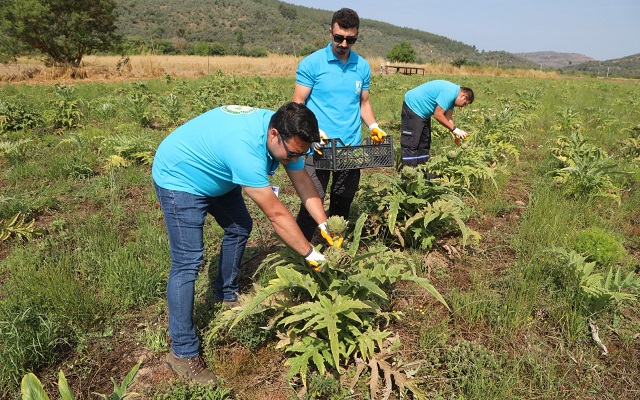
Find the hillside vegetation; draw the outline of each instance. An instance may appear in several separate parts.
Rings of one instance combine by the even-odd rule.
[[[274,0],[187,0],[180,2],[168,2],[161,0],[119,0],[119,31],[125,38],[138,40],[140,46],[162,49],[161,39],[167,41],[178,48],[186,49],[190,43],[201,42],[222,44],[229,53],[260,48],[275,53],[300,55],[309,53],[327,44],[329,39],[328,30],[334,10],[324,10],[292,5]],[[437,35],[415,29],[401,28],[384,22],[362,19],[359,41],[355,50],[365,57],[383,57],[400,41],[408,41],[416,51],[420,62],[450,62],[461,59],[482,64],[535,68],[537,65],[523,58],[504,52],[479,52],[475,47]]]
[[[267,52],[279,54],[305,55],[327,44],[329,38],[327,33],[334,10],[325,10],[293,5],[275,0],[186,0],[179,2],[168,2],[164,0],[118,0],[118,31],[127,41],[126,51],[154,52],[158,54],[194,52],[194,48],[203,43],[212,44],[214,54],[243,54],[263,55]],[[458,41],[420,30],[400,27],[388,23],[362,18],[361,23],[360,37],[355,50],[365,57],[385,57],[395,44],[406,41],[416,50],[419,63],[441,63],[462,62],[467,64],[497,66],[502,68],[561,69],[568,73],[587,73],[594,76],[604,76],[609,68],[609,75],[620,77],[640,77],[640,63],[638,55],[617,60],[583,62],[588,61],[589,57],[568,53],[554,53],[552,64],[547,56],[546,62],[541,62],[540,56],[554,52],[515,54],[502,51],[485,51]]]
[[[622,76],[634,78],[640,78],[640,53],[619,59],[604,61],[590,61],[581,64],[565,67],[564,70],[574,72],[585,72],[597,76]]]
[[[592,58],[581,54],[571,53],[562,53],[550,51],[544,51],[540,52],[517,53],[518,56],[525,58],[535,63],[545,67],[558,68],[562,68],[570,65],[579,64],[595,60]]]

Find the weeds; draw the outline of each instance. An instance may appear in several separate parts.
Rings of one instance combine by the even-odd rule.
[[[341,400],[346,398],[350,395],[348,390],[343,387],[338,379],[330,375],[323,375],[315,373],[312,373],[309,380],[308,388],[301,398],[301,400],[313,400],[318,399],[337,400]]]
[[[151,127],[153,118],[152,109],[152,98],[148,88],[143,82],[135,82],[130,85],[129,92],[125,96],[126,110],[132,120],[141,127],[146,128]]]
[[[14,217],[9,220],[0,220],[0,243],[8,239],[13,236],[25,240],[29,240],[41,236],[45,233],[44,229],[36,227],[34,218],[27,222],[25,216],[18,212]]]
[[[606,275],[594,271],[596,262],[587,262],[587,258],[575,252],[558,248],[551,251],[559,256],[562,263],[566,263],[567,273],[565,277],[566,283],[578,289],[580,305],[584,307],[588,316],[612,306],[619,306],[624,302],[635,300],[640,289],[640,279],[634,271],[624,274],[619,267],[615,271],[611,267]]]
[[[380,174],[373,175],[370,182],[362,187],[361,201],[372,216],[371,235],[394,239],[402,247],[432,248],[437,236],[442,236],[455,229],[461,232],[463,243],[479,241],[480,234],[465,225],[464,221],[470,216],[470,210],[456,192],[465,191],[454,179],[445,178],[429,182],[421,170],[405,167],[397,177]]]
[[[141,336],[141,340],[145,347],[151,351],[156,353],[168,351],[170,348],[168,338],[168,328],[159,326],[155,325],[150,327],[146,327]]]
[[[40,381],[34,374],[30,373],[23,377],[21,386],[22,388],[22,400],[49,400],[48,394],[46,394]],[[100,398],[110,400],[121,400],[137,393],[128,393],[127,390],[132,383],[142,363],[137,363],[125,377],[120,385],[111,377],[114,387],[111,395],[96,393]],[[60,369],[58,384],[58,389],[62,400],[71,400],[74,398],[64,374]]]
[[[640,161],[640,125],[625,129],[625,131],[629,133],[629,137],[624,139],[621,143],[624,150],[624,154],[630,157],[635,159],[636,161]]]
[[[74,96],[74,87],[64,85],[56,84],[55,88],[56,92],[57,100],[52,103],[53,111],[50,118],[54,129],[59,131],[79,127],[83,114],[80,108],[82,102]]]
[[[579,253],[587,255],[587,261],[594,261],[601,266],[612,266],[619,262],[627,254],[621,242],[611,233],[601,228],[593,227],[576,233],[573,242],[573,249]]]
[[[589,198],[597,197],[610,198],[620,204],[620,188],[616,186],[612,180],[612,176],[623,174],[619,171],[617,163],[598,147],[588,143],[578,132],[574,131],[570,137],[561,136],[556,141],[557,147],[552,148],[552,152],[561,163],[560,168],[556,170],[554,180],[561,185],[566,196],[573,198]]]
[[[336,255],[324,275],[308,270],[298,256],[283,253],[272,255],[253,278],[263,288],[324,278],[313,297],[306,288],[296,286],[275,294],[240,321],[220,340],[204,341],[204,351],[234,351],[237,343],[252,349],[280,344],[293,372],[306,370],[307,398],[370,398],[372,386],[382,398],[391,382],[395,397],[472,398],[635,398],[640,382],[636,376],[638,313],[637,218],[638,200],[637,91],[633,82],[468,76],[450,77],[477,92],[475,105],[456,112],[456,120],[473,135],[464,148],[453,147],[448,132],[434,128],[433,159],[428,167],[443,176],[430,182],[395,173],[392,169],[362,170],[362,191],[353,206],[354,215],[369,214],[356,246]],[[132,351],[113,334],[115,326],[155,352],[166,350],[166,330],[138,312],[155,303],[164,314],[162,298],[170,261],[163,223],[149,180],[153,150],[175,125],[219,105],[235,103],[274,108],[290,98],[294,78],[237,77],[218,72],[195,80],[160,78],[138,83],[79,83],[72,86],[3,85],[0,89],[0,215],[5,225],[18,214],[25,216],[23,228],[32,222],[49,228],[47,234],[26,239],[14,233],[0,244],[0,307],[3,325],[0,361],[0,397],[15,393],[23,373],[54,368],[64,355],[81,371],[94,371],[95,362],[85,356],[97,334],[105,336],[109,353]],[[401,95],[424,77],[382,76],[372,79],[372,104],[389,135],[399,135]],[[268,366],[250,369],[232,356],[215,369],[237,382],[237,398],[243,398],[244,381],[271,382],[260,394],[269,399],[291,392],[269,368],[282,358],[278,355],[255,364]],[[452,310],[447,310],[431,295],[421,308],[403,309],[404,291],[393,291],[390,280],[413,276],[413,270],[430,277]],[[235,399],[230,389],[173,383],[150,389],[143,398]],[[270,223],[252,202],[248,202],[256,227],[250,239],[251,254],[261,255],[274,244]],[[589,316],[597,323],[613,357],[600,359],[589,338]],[[294,212],[300,204],[282,171],[272,178],[281,188],[280,200]],[[332,374],[320,374],[315,360],[328,371],[342,370],[344,378],[359,375],[352,392]],[[214,222],[207,225],[207,248],[218,247],[221,233]],[[457,254],[446,252],[459,235],[469,244]],[[127,328],[140,322],[148,328],[140,336]],[[416,379],[418,392],[394,383]],[[388,339],[401,336],[402,344],[392,351]],[[564,248],[565,257],[547,252],[552,247]],[[215,264],[215,255],[207,253],[205,268]],[[217,314],[205,311],[201,327]],[[616,226],[615,234],[592,228]],[[339,331],[322,327],[335,319]],[[6,354],[24,363],[9,364]],[[358,363],[367,358],[376,369]],[[71,349],[86,353],[73,359]],[[355,307],[354,297],[369,308]],[[484,234],[477,243],[475,232]]]
[[[211,389],[209,386],[194,384],[189,384],[178,382],[167,388],[163,388],[162,392],[157,389],[153,389],[144,395],[150,400],[172,400],[176,399],[189,400],[198,400],[202,399],[213,400],[230,400],[235,398],[232,389],[219,386]]]
[[[0,366],[0,387],[7,388],[17,385],[19,377],[27,371],[32,370],[42,365],[49,365],[58,359],[60,348],[65,342],[57,336],[59,327],[48,315],[33,308],[27,308],[23,310],[13,308],[6,305],[0,311],[0,358],[2,362]]]
[[[30,147],[31,139],[22,139],[15,141],[0,141],[0,156],[7,158],[11,165],[16,165],[25,161],[26,161],[29,151]]]
[[[176,127],[179,123],[182,117],[183,105],[179,97],[172,93],[169,94],[161,98],[160,102],[162,113],[163,118],[167,120],[167,121],[171,127]]]
[[[43,123],[43,119],[38,111],[25,105],[23,101],[14,98],[9,101],[0,102],[0,133],[22,131],[32,129]]]

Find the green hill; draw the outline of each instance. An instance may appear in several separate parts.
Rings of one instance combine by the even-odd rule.
[[[575,65],[594,60],[594,59],[581,54],[571,53],[564,53],[549,51],[543,52],[515,53],[518,55],[544,67],[555,68],[563,68],[571,65]]]
[[[305,55],[327,44],[329,40],[328,30],[334,10],[325,10],[293,5],[275,0],[118,0],[118,31],[125,39],[126,46],[123,51],[150,51],[162,54],[181,53],[198,54],[198,46],[205,46],[210,54],[235,54],[264,55],[268,52],[282,54]],[[409,42],[416,51],[420,63],[432,62],[447,63],[461,60],[470,64],[539,69],[542,65],[538,60],[502,51],[480,52],[473,46],[420,30],[400,27],[388,23],[362,18],[359,39],[355,49],[360,54],[366,57],[385,57],[395,44],[404,41]],[[640,55],[636,55],[616,60],[575,62],[555,67],[568,73],[587,73],[593,75],[606,75],[607,69],[612,76],[640,77]],[[555,68],[542,64],[545,69]]]
[[[197,42],[215,43],[224,47],[227,53],[234,54],[241,48],[246,51],[258,48],[274,53],[299,55],[309,53],[327,44],[329,39],[328,31],[333,11],[297,6],[275,0],[184,0],[179,2],[163,0],[119,0],[119,14],[118,25],[119,33],[129,41],[162,52],[168,44],[174,50],[182,52]],[[461,59],[480,64],[536,68],[535,64],[521,57],[504,52],[478,52],[476,48],[448,38],[419,30],[399,27],[375,20],[361,19],[360,39],[355,50],[365,57],[384,57],[394,45],[402,41],[408,41],[416,51],[420,62],[450,62]]]
[[[566,67],[562,70],[569,72],[579,72],[586,73],[597,76],[640,78],[640,53],[637,54],[618,59],[603,61],[590,61],[583,63]]]

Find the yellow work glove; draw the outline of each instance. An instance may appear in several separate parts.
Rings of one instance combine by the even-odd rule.
[[[319,225],[320,232],[323,238],[328,242],[329,246],[333,246],[337,248],[340,248],[343,242],[343,237],[339,235],[337,236],[331,233],[329,233],[327,226],[327,221]]]
[[[309,265],[310,265],[317,271],[322,271],[322,268],[320,264],[325,261],[325,259],[324,255],[319,252],[314,248],[312,246],[310,254],[305,257],[305,259]]]
[[[379,144],[383,142],[384,141],[384,137],[388,135],[385,132],[379,128],[377,123],[374,123],[369,126],[369,130],[371,131],[371,138],[374,143]]]
[[[316,152],[321,155],[322,155],[323,148],[328,142],[328,137],[324,131],[320,129],[319,130],[320,141],[319,142],[315,142],[312,144],[315,152]]]

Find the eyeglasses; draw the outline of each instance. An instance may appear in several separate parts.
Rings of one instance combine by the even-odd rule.
[[[284,138],[280,132],[278,132],[282,141],[285,150],[287,155],[287,158],[297,158],[310,154],[311,146],[307,151],[303,152],[294,152],[290,151],[285,142]]]
[[[351,45],[355,43],[359,37],[355,36],[346,36],[338,34],[333,34],[333,40],[337,43],[341,43],[346,40],[347,44]]]

